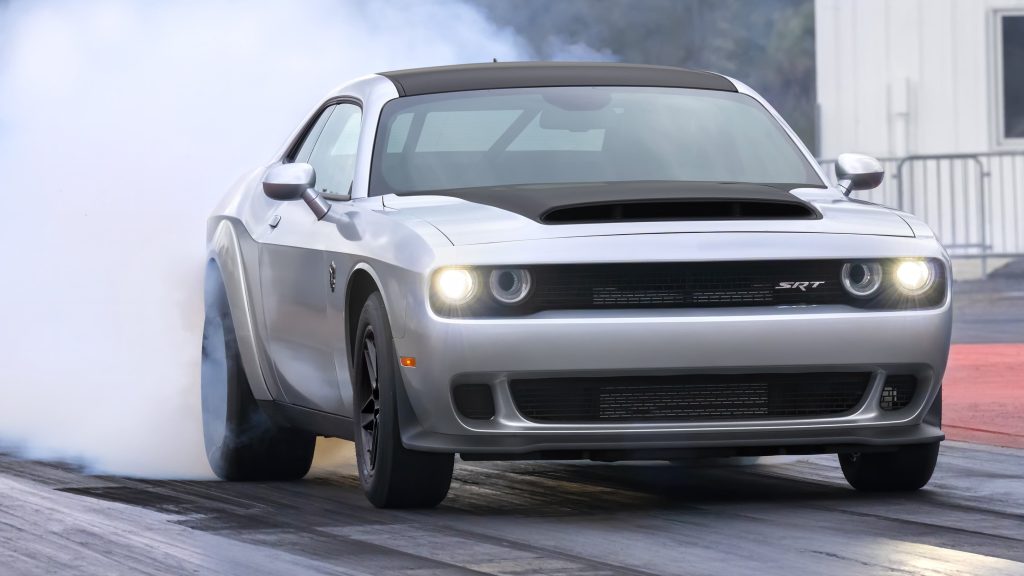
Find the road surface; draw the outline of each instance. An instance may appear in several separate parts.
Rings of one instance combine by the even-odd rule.
[[[699,465],[560,463],[458,463],[450,496],[437,511],[377,511],[363,498],[353,462],[348,458],[318,467],[311,478],[297,483],[247,483],[144,481],[82,475],[67,467],[0,457],[0,574],[224,574],[249,576],[278,574],[405,575],[478,574],[514,575],[711,574],[793,575],[798,574],[1024,574],[1024,451],[945,442],[937,475],[927,489],[914,495],[864,495],[847,488],[833,456],[757,462],[705,462]]]

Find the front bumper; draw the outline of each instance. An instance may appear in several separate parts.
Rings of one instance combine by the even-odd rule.
[[[938,393],[947,359],[952,326],[949,298],[942,307],[928,310],[874,312],[838,306],[758,309],[629,310],[625,311],[547,313],[521,319],[444,319],[427,312],[407,324],[404,336],[394,341],[399,355],[417,357],[417,368],[401,368],[404,389],[399,399],[403,444],[417,450],[510,456],[547,451],[616,451],[744,447],[792,447],[879,446],[932,442],[944,439],[935,419],[925,417]],[[835,417],[723,420],[693,422],[543,423],[525,419],[517,410],[508,386],[510,379],[594,376],[776,372],[872,372],[868,393],[856,409]],[[454,407],[451,388],[462,383],[489,383],[495,403],[495,418],[484,421],[463,418]],[[918,389],[911,404],[901,410],[884,411],[878,406],[883,380],[887,374],[912,374],[918,377]]]

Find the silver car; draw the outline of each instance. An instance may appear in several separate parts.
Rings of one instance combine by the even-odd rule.
[[[849,197],[853,191],[876,187],[884,177],[877,160],[853,154],[839,157],[834,186],[785,122],[751,88],[721,75],[672,68],[613,64],[498,63],[397,71],[363,77],[339,88],[311,113],[272,161],[240,179],[209,220],[202,392],[205,444],[214,473],[227,480],[296,479],[307,474],[317,435],[354,440],[361,483],[371,503],[383,507],[434,506],[446,497],[456,452],[464,460],[538,459],[673,460],[701,456],[837,453],[849,484],[860,490],[917,490],[930,480],[941,439],[941,386],[951,334],[949,258],[927,225],[911,215]]]

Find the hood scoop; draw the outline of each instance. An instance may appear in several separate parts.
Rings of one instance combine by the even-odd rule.
[[[542,215],[540,221],[545,224],[571,224],[613,222],[692,221],[709,220],[792,220],[820,218],[819,214],[809,205],[801,201],[731,200],[724,199],[688,199],[684,200],[669,200],[593,203],[551,209]]]

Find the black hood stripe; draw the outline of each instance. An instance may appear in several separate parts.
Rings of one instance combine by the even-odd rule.
[[[766,184],[695,182],[633,181],[548,185],[528,185],[403,192],[398,196],[445,196],[494,207],[521,215],[543,224],[560,224],[622,220],[650,221],[667,220],[778,219],[817,219],[822,217],[814,207],[791,193],[794,188],[815,188],[806,184]],[[565,211],[572,209],[581,209],[574,215]]]

